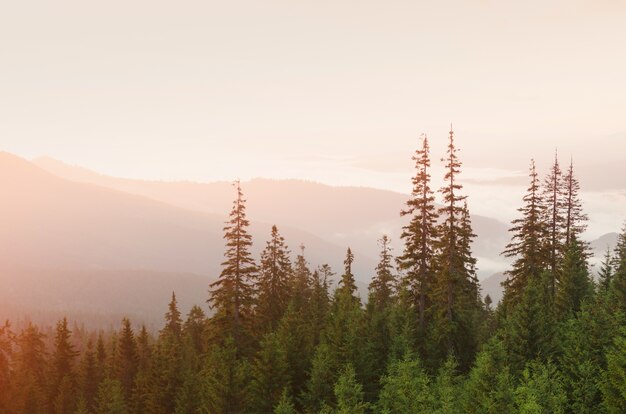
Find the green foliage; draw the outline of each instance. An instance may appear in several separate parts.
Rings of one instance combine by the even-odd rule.
[[[586,260],[582,247],[576,238],[572,236],[559,271],[559,280],[555,300],[555,304],[556,310],[562,319],[579,311],[584,301],[590,300],[593,294],[593,283],[590,277]]]
[[[626,329],[622,328],[619,336],[615,338],[614,344],[608,351],[606,356],[607,360],[607,368],[601,386],[604,406],[608,413],[614,414],[626,412]]]
[[[96,414],[126,414],[128,413],[124,399],[123,387],[121,382],[119,380],[106,378],[102,382],[99,387],[96,409]]]
[[[364,402],[362,386],[357,381],[355,371],[351,364],[347,364],[343,370],[337,382],[334,387],[334,392],[337,403],[336,409],[334,411],[335,414],[365,414],[369,406],[370,405]]]
[[[464,386],[463,398],[461,404],[464,413],[489,414],[512,412],[514,404],[514,382],[506,362],[506,352],[502,342],[494,339],[488,343],[482,351],[478,354],[474,365]]]
[[[428,413],[432,412],[435,406],[435,394],[433,394],[429,385],[429,378],[421,367],[418,359],[407,354],[401,361],[395,361],[391,363],[387,374],[381,380],[382,386],[378,402],[378,411],[382,413],[394,414],[413,413]]]
[[[235,183],[237,194],[225,229],[224,227],[226,244],[225,260],[222,264],[222,271],[218,279],[210,285],[209,303],[215,314],[211,319],[211,332],[213,342],[218,342],[228,338],[232,338],[239,354],[248,349],[250,342],[253,303],[254,299],[254,286],[257,276],[257,267],[250,251],[252,240],[251,236],[248,232],[249,221],[246,217],[245,208],[245,202],[239,181]]]
[[[222,345],[216,344],[209,351],[202,370],[203,383],[202,392],[202,404],[201,409],[209,413],[242,413],[247,400],[246,389],[246,384],[248,376],[248,366],[237,356],[237,348],[233,338],[227,337]]]
[[[271,412],[281,398],[283,391],[287,388],[289,381],[288,364],[285,353],[278,340],[276,334],[270,333],[265,335],[261,342],[261,347],[254,359],[251,366],[251,378],[248,392],[249,400],[248,408],[247,412],[263,414]]]
[[[281,397],[273,412],[275,414],[297,414],[297,412],[290,396],[287,390],[288,389],[284,389],[281,395]]]
[[[278,232],[277,226],[273,226],[271,232],[271,237],[261,255],[261,260],[259,277],[256,288],[258,297],[256,303],[256,317],[258,325],[257,328],[260,333],[275,330],[288,305],[290,297],[290,293],[289,286],[292,275],[292,269],[289,257],[289,251],[282,236]]]
[[[519,413],[534,413],[557,414],[566,412],[566,406],[567,398],[563,383],[563,379],[556,367],[552,362],[543,363],[536,361],[529,363],[522,373],[521,382],[515,390],[515,403]]]

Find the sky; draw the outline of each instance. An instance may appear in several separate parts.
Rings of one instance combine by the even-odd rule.
[[[423,132],[430,137],[434,160],[444,155],[446,134],[453,122],[470,190],[478,193],[477,210],[510,219],[515,213],[502,195],[520,198],[519,176],[525,176],[530,157],[536,158],[541,170],[547,170],[557,148],[562,164],[573,158],[599,222],[605,220],[609,229],[624,206],[626,135],[626,24],[626,4],[609,0],[530,1],[484,0],[452,1],[206,1],[113,0],[105,2],[24,0],[4,3],[0,15],[0,149],[29,158],[49,156],[107,174],[135,178],[208,181],[251,177],[300,178],[340,185],[360,185],[404,191],[410,190],[411,156]],[[493,183],[499,179],[515,182],[517,186]],[[607,206],[609,196],[619,200]]]

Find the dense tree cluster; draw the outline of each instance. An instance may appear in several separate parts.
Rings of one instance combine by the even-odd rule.
[[[311,268],[302,246],[294,260],[278,228],[274,226],[258,262],[253,256],[242,188],[236,183],[237,196],[224,231],[226,247],[222,273],[209,287],[209,314],[196,305],[183,316],[173,293],[161,331],[152,333],[124,318],[119,329],[112,332],[89,332],[62,319],[50,332],[30,323],[17,332],[7,321],[0,329],[0,414],[106,414],[365,413],[624,413],[626,404],[626,227],[614,252],[607,251],[596,282],[590,274],[588,245],[581,238],[587,224],[572,163],[564,175],[556,159],[543,185],[531,161],[530,184],[518,217],[512,224],[512,240],[502,254],[513,259],[504,288],[504,300],[493,310],[490,298],[482,299],[471,245],[474,237],[467,202],[459,179],[461,167],[453,131],[449,132],[444,181],[439,200],[431,187],[429,143],[424,135],[416,152],[412,194],[401,214],[408,218],[402,230],[403,249],[395,260],[388,236],[380,238],[380,259],[371,281],[366,302],[359,297],[353,266],[355,256],[349,247],[338,279],[328,265]]]

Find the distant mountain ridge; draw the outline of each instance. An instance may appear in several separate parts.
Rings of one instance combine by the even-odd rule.
[[[357,252],[373,261],[377,260],[378,252],[377,239],[384,234],[390,235],[396,253],[401,249],[400,232],[407,220],[398,214],[408,200],[408,195],[391,191],[361,187],[336,187],[303,180],[275,180],[258,178],[242,184],[247,203],[249,217],[254,220],[301,229],[339,246],[350,246]],[[124,179],[105,176],[80,167],[72,166],[50,158],[38,158],[34,163],[52,173],[70,180],[85,182],[145,196],[173,205],[191,210],[223,214],[229,210],[232,202],[232,190],[229,182],[202,183],[190,182],[167,182]],[[508,240],[508,224],[484,216],[472,215],[472,221],[475,232],[478,236],[473,246],[474,254],[479,257],[479,272],[484,277],[504,268],[505,262],[500,254]]]

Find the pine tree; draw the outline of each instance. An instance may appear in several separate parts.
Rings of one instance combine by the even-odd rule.
[[[98,368],[96,357],[93,347],[93,343],[89,339],[86,349],[83,353],[80,365],[79,376],[79,388],[85,407],[88,411],[93,411],[95,407],[95,401],[97,396],[98,386],[101,380],[102,372]]]
[[[559,271],[559,282],[555,300],[555,305],[558,313],[563,317],[565,317],[579,311],[583,302],[591,298],[593,291],[593,283],[589,274],[588,267],[582,247],[578,242],[574,235],[571,240]]]
[[[430,187],[430,160],[428,140],[424,134],[422,142],[422,148],[417,150],[413,158],[416,164],[416,176],[412,179],[413,187],[411,197],[407,203],[407,208],[401,211],[401,216],[411,216],[410,223],[404,226],[401,236],[405,243],[404,253],[397,258],[401,269],[406,271],[407,283],[412,293],[416,295],[418,300],[419,324],[419,330],[424,333],[427,301],[434,280],[432,258],[435,250],[437,213],[434,202],[434,194]]]
[[[389,245],[390,241],[388,236],[384,235],[379,241],[381,247],[380,258],[379,262],[376,268],[375,276],[369,286],[369,298],[368,303],[380,310],[384,310],[391,305],[393,297],[393,289],[396,283],[393,271],[391,249]]]
[[[334,388],[334,391],[337,402],[337,407],[334,413],[339,414],[365,414],[370,404],[364,403],[362,387],[356,379],[356,374],[352,365],[348,364],[343,370]]]
[[[116,377],[119,381],[126,402],[130,401],[130,397],[138,367],[138,363],[137,346],[134,333],[129,319],[125,317],[122,321],[122,330],[120,334],[119,341],[116,351]],[[113,387],[111,384],[108,385]]]
[[[512,221],[513,226],[510,230],[513,234],[511,242],[506,247],[503,253],[504,256],[515,259],[511,270],[507,271],[507,279],[504,283],[506,303],[513,305],[520,301],[523,292],[530,280],[539,278],[547,262],[547,258],[542,247],[547,235],[546,228],[544,224],[545,208],[541,198],[538,176],[534,160],[531,160],[530,173],[531,182],[526,194],[523,198],[524,206],[518,210],[523,216]]]
[[[291,302],[293,302],[298,309],[303,309],[310,298],[311,290],[311,282],[312,274],[304,254],[305,250],[305,246],[301,243],[300,248],[300,254],[297,255],[293,268],[293,275],[291,283]]]
[[[336,293],[341,296],[347,298],[351,298],[356,301],[360,301],[356,295],[357,289],[354,276],[352,272],[352,264],[354,260],[354,256],[350,248],[348,248],[344,262],[345,269],[343,274],[339,282],[339,286]]]
[[[237,348],[232,337],[227,337],[222,344],[214,344],[209,351],[204,364],[202,375],[204,379],[203,384],[201,408],[202,412],[235,414],[244,413],[244,409],[247,398],[246,392],[247,368],[243,361],[237,355]]]
[[[203,310],[198,305],[193,305],[189,312],[183,327],[183,335],[190,340],[197,356],[204,352],[204,336],[207,323],[207,319]]]
[[[239,181],[235,181],[237,196],[230,214],[230,218],[224,230],[226,243],[225,260],[222,264],[222,271],[218,280],[210,284],[210,292],[209,301],[211,308],[215,310],[215,315],[211,318],[212,332],[216,338],[223,339],[229,337],[233,338],[239,353],[245,348],[249,340],[250,326],[254,294],[254,285],[256,281],[257,268],[249,250],[253,241],[248,231],[249,223],[245,213],[245,202]]]
[[[261,262],[258,282],[257,287],[258,295],[256,312],[260,330],[262,332],[274,330],[287,307],[290,298],[289,285],[292,275],[291,263],[289,257],[289,251],[285,243],[284,238],[280,235],[276,226],[274,224],[271,231],[271,237],[261,255]]]
[[[607,367],[602,384],[603,404],[608,413],[614,414],[626,412],[626,329],[622,328],[620,334],[615,340],[612,348],[607,353]]]
[[[99,385],[96,414],[126,414],[128,413],[124,397],[123,387],[119,380],[107,378]]]
[[[74,359],[79,355],[70,341],[71,337],[71,332],[68,327],[67,320],[68,319],[64,318],[56,324],[55,342],[55,346],[52,358],[52,371],[50,380],[49,395],[49,402],[50,406],[54,412],[69,412],[73,411],[73,402],[72,398],[74,385],[73,381],[74,375],[73,369]],[[63,391],[63,395],[61,397],[61,391]]]
[[[566,412],[566,408],[567,396],[564,389],[563,380],[562,376],[553,363],[549,362],[545,364],[535,361],[531,361],[523,372],[521,383],[515,390],[515,402],[519,413],[550,413],[557,414]]]
[[[322,341],[316,348],[312,363],[310,375],[303,398],[306,412],[317,413],[325,404],[329,404],[333,398],[333,385],[337,378],[337,373],[338,367],[328,344]]]
[[[45,396],[46,384],[46,356],[44,340],[45,336],[38,327],[29,322],[27,326],[21,332],[16,339],[17,351],[14,355],[15,360],[15,372],[11,394],[14,411],[18,413],[30,413],[37,414],[46,412],[46,400]]]
[[[613,264],[614,260],[611,254],[609,247],[607,245],[607,249],[603,260],[600,266],[598,273],[598,290],[600,294],[604,296],[608,293],[610,288],[613,275]]]
[[[550,293],[551,275],[546,271],[538,280],[531,280],[524,291],[519,303],[507,317],[505,322],[504,341],[509,359],[508,364],[512,373],[517,374],[523,370],[527,361],[535,359],[546,360],[554,354],[555,327],[555,320],[553,309],[552,297]]]
[[[564,222],[565,246],[567,247],[573,239],[577,239],[581,244],[581,236],[587,227],[586,222],[589,218],[584,212],[582,208],[582,203],[579,197],[580,185],[574,174],[573,159],[562,181],[563,188],[562,192],[564,196]],[[582,244],[583,251],[586,251],[589,247],[585,244]]]
[[[514,394],[513,379],[506,364],[506,354],[503,344],[499,341],[494,339],[486,344],[481,352],[477,355],[475,363],[464,385],[461,406],[464,413],[489,414],[494,414],[514,412],[513,402]]]
[[[248,409],[245,412],[263,414],[272,412],[272,410],[279,402],[283,392],[289,384],[288,362],[284,350],[280,345],[276,334],[272,333],[266,334],[261,342],[261,348],[255,357],[251,367],[251,379],[248,393],[249,397]]]
[[[166,323],[164,328],[161,332],[161,335],[171,335],[175,338],[180,338],[182,331],[182,323],[181,314],[178,308],[177,303],[175,292],[172,292],[171,300],[168,306],[168,311],[165,315],[165,319]]]
[[[544,243],[547,259],[548,268],[552,277],[551,288],[551,292],[554,297],[556,291],[558,267],[564,250],[564,226],[565,222],[564,211],[565,208],[564,203],[562,178],[562,174],[556,153],[555,158],[549,174],[544,181],[543,194],[542,198],[545,206],[545,214],[544,218],[548,231],[547,238]]]
[[[623,313],[626,313],[626,224],[619,236],[614,255],[614,273],[611,282],[609,295],[612,303],[615,310],[619,310]]]
[[[438,272],[434,292],[435,326],[431,332],[430,354],[437,359],[444,359],[450,352],[457,356],[462,366],[467,367],[472,359],[474,351],[474,315],[477,304],[477,284],[474,273],[475,260],[471,257],[470,244],[473,236],[467,210],[464,204],[466,196],[458,195],[463,186],[456,180],[462,166],[457,154],[458,150],[454,142],[454,132],[450,130],[446,163],[445,185],[440,191],[443,196],[444,206],[438,210],[442,220],[436,232],[439,236],[436,263]]]
[[[388,236],[383,236],[379,241],[381,247],[380,260],[376,268],[376,273],[369,287],[369,297],[366,307],[365,316],[366,322],[365,333],[366,343],[363,352],[365,356],[366,368],[364,369],[363,384],[366,400],[371,402],[375,401],[379,388],[379,380],[386,368],[393,337],[391,330],[391,315],[394,298],[393,293],[396,283],[393,269]]]
[[[280,399],[273,412],[275,414],[297,414],[297,412],[290,396],[287,390],[288,389],[284,389]]]
[[[10,362],[12,360],[14,336],[8,319],[0,328],[0,412],[8,412],[9,410],[8,406],[10,397],[9,392],[10,379],[11,375]]]
[[[401,361],[392,361],[389,367],[388,374],[381,379],[382,387],[377,405],[378,407],[378,412],[391,414],[420,413],[433,412],[435,405],[435,395],[431,392],[428,375],[423,371],[418,359],[408,354]]]

